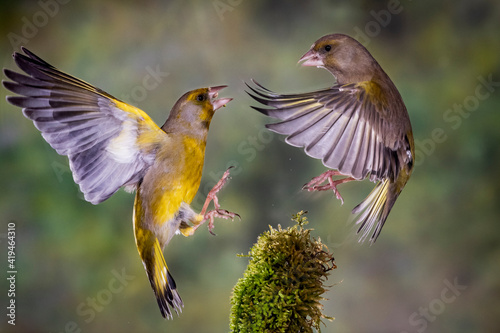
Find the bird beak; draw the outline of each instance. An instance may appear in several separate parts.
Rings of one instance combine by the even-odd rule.
[[[220,86],[212,87],[209,88],[209,96],[213,106],[214,110],[214,111],[218,109],[223,106],[224,106],[232,100],[232,98],[226,98],[216,99],[218,96],[218,92],[223,89],[227,87],[225,84],[224,86]]]
[[[303,55],[299,60],[298,63],[302,62],[301,66],[313,66],[320,67],[324,66],[323,62],[320,58],[315,50],[311,49]]]

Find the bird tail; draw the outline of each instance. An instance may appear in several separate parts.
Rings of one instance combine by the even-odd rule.
[[[167,267],[159,241],[150,230],[140,228],[136,228],[135,232],[136,244],[149,280],[156,297],[162,316],[168,319],[172,319],[172,312],[171,307],[178,314],[182,311],[183,303],[177,291],[175,282]]]
[[[358,242],[364,242],[367,238],[371,231],[370,242],[372,244],[376,241],[389,214],[395,202],[398,195],[393,190],[394,183],[390,179],[386,179],[379,182],[369,195],[359,204],[352,210],[352,214],[358,214],[355,218],[355,224],[360,226],[356,233],[361,234]]]

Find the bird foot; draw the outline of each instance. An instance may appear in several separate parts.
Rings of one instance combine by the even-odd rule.
[[[193,227],[195,230],[206,221],[209,220],[208,227],[209,231],[212,235],[216,235],[212,231],[214,227],[214,218],[221,218],[234,220],[234,217],[237,217],[241,219],[240,215],[236,213],[230,212],[224,209],[221,209],[218,200],[217,194],[222,188],[229,179],[229,170],[234,166],[230,166],[224,173],[221,179],[217,183],[210,191],[207,196],[205,203],[200,214],[203,218],[201,222],[197,225]],[[207,212],[208,206],[212,200],[213,201],[215,209]]]
[[[241,219],[240,215],[236,213],[230,212],[224,209],[217,208],[208,212],[204,215],[204,219],[202,223],[207,220],[209,220],[208,225],[208,229],[211,234],[215,236],[216,234],[212,231],[214,227],[214,218],[218,218],[229,219],[234,220],[235,216]]]
[[[312,178],[312,180],[301,188],[310,192],[315,191],[321,191],[332,190],[335,194],[337,199],[340,200],[343,206],[344,201],[343,198],[339,192],[337,186],[343,183],[355,180],[354,178],[350,177],[345,178],[337,180],[333,180],[333,176],[341,176],[342,174],[335,170],[329,170],[316,177]],[[326,181],[328,181],[328,184],[322,185],[321,184]]]

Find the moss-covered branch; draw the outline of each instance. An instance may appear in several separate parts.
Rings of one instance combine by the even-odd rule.
[[[232,332],[313,332],[313,328],[320,331],[321,318],[333,319],[322,314],[323,306],[319,303],[323,299],[322,295],[326,290],[324,283],[331,270],[336,268],[333,257],[321,240],[312,238],[310,234],[311,229],[304,229],[307,219],[302,211],[292,217],[297,224],[286,229],[270,227],[269,231],[263,233],[251,249],[248,255],[251,259],[243,277],[238,282],[234,288],[231,301],[232,305],[230,327]]]

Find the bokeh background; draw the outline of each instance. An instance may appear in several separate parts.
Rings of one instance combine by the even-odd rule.
[[[498,1],[296,1],[231,0],[199,1],[151,1],[43,0],[0,2],[0,63],[3,67],[16,68],[10,55],[23,45],[57,67],[145,110],[161,126],[177,97],[194,88],[225,84],[230,85],[221,95],[235,98],[227,107],[217,112],[211,127],[202,184],[193,208],[200,209],[205,195],[228,165],[234,165],[232,181],[219,194],[223,207],[241,214],[242,221],[216,221],[216,238],[202,228],[192,237],[176,236],[164,252],[185,304],[183,313],[170,322],[162,319],[135,247],[131,221],[133,195],[121,191],[97,207],[85,202],[73,180],[65,157],[56,154],[19,110],[5,102],[6,89],[0,88],[0,332],[228,332],[231,289],[242,275],[248,260],[236,255],[247,252],[259,234],[272,225],[289,226],[291,214],[306,209],[313,231],[334,253],[338,267],[327,282],[331,287],[324,303],[325,313],[337,319],[325,322],[323,332],[500,332],[500,182],[498,178],[500,130],[500,6]],[[332,193],[301,193],[300,186],[325,170],[320,161],[309,159],[301,150],[286,145],[280,137],[263,129],[268,119],[249,108],[254,102],[246,95],[244,82],[252,78],[278,92],[304,92],[333,85],[333,78],[324,70],[296,66],[297,61],[316,39],[330,32],[346,33],[362,41],[398,86],[411,115],[418,157],[414,174],[395,206],[376,245],[358,245],[348,222],[351,208],[361,201],[375,184],[365,181],[341,186],[345,201],[342,207]],[[7,223],[16,225],[16,326],[7,325]],[[143,83],[152,72],[157,73],[154,89]]]

